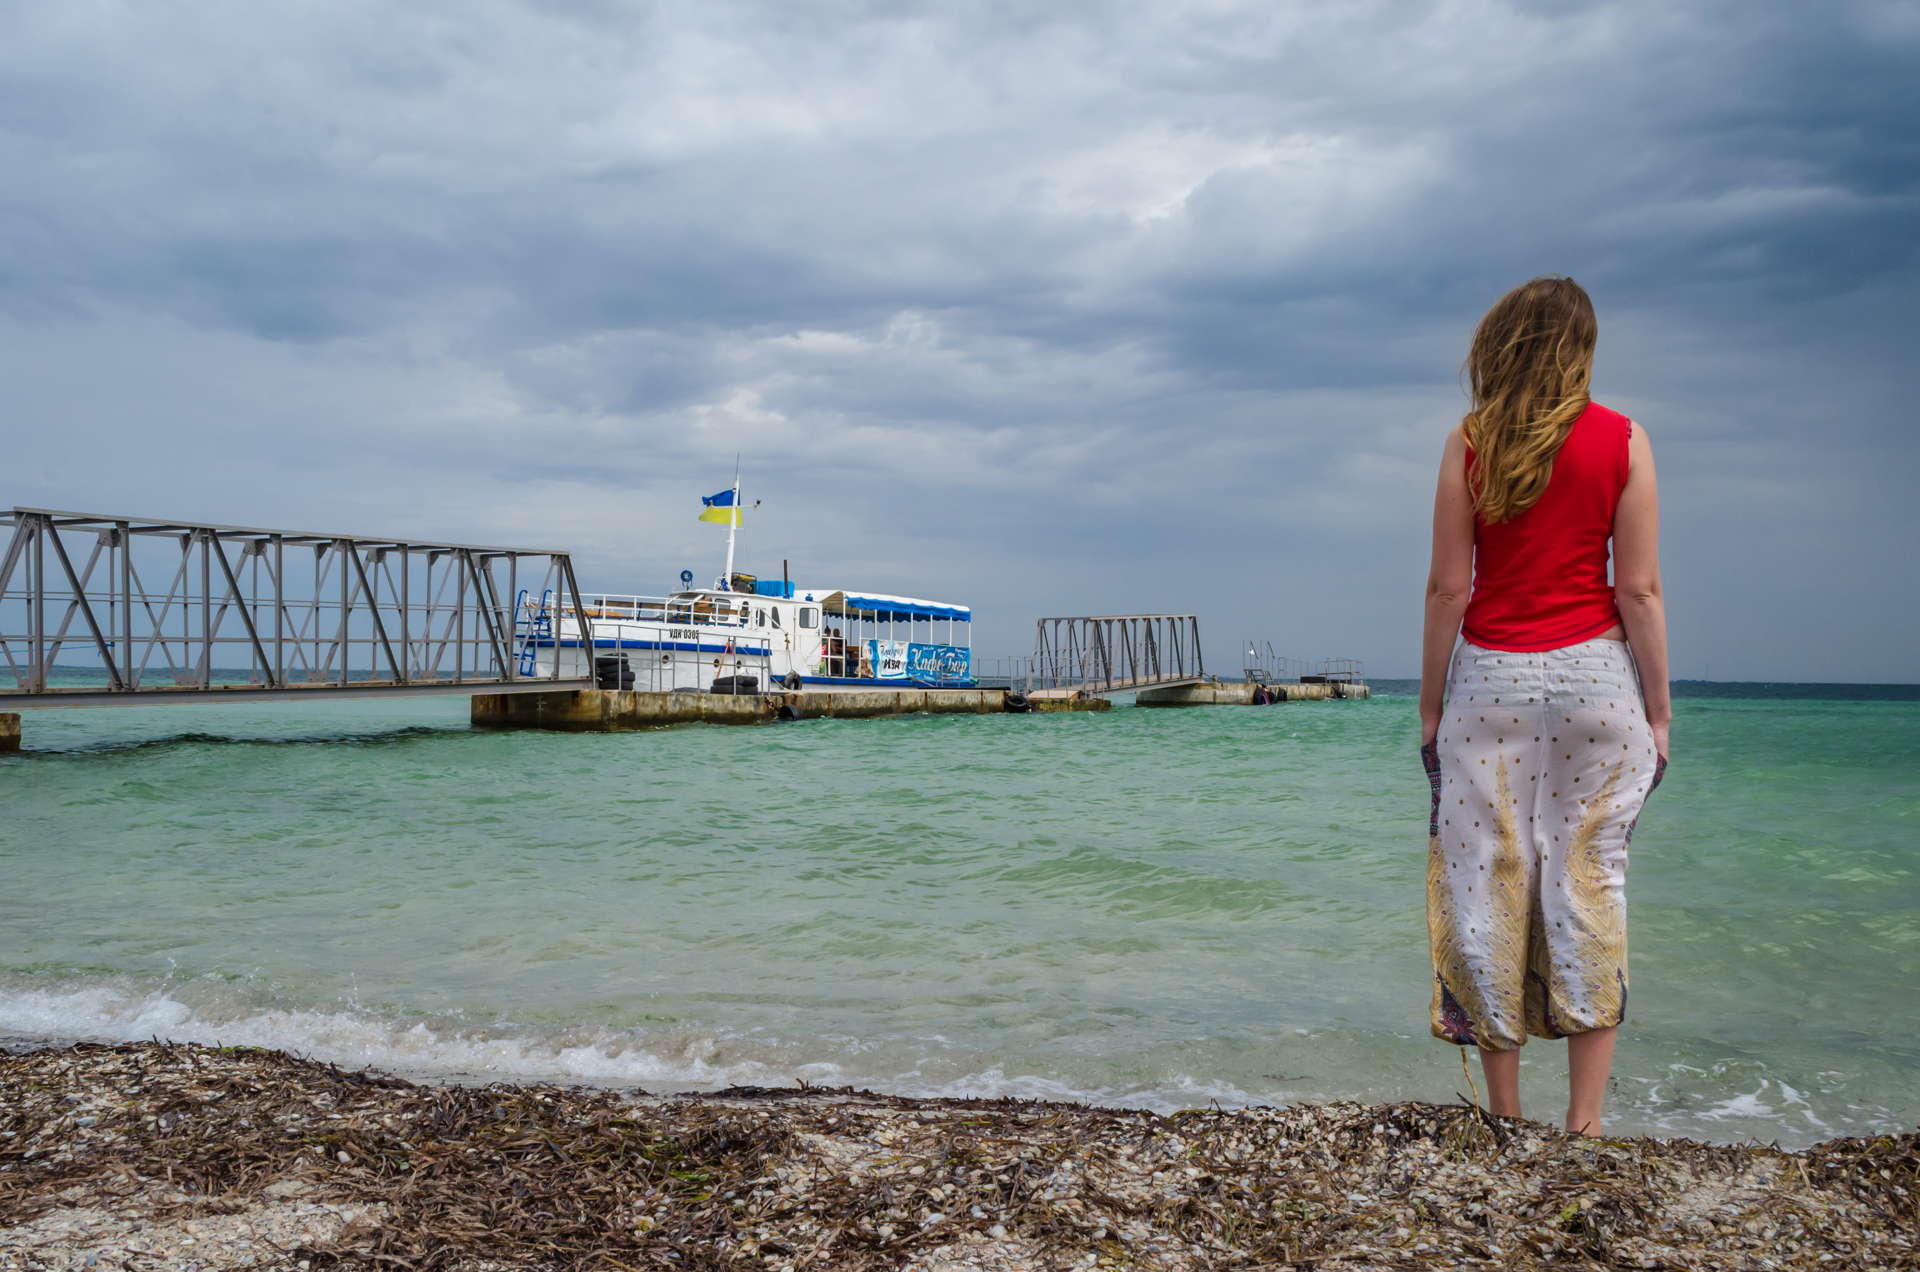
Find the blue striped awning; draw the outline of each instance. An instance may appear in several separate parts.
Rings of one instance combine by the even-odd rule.
[[[910,618],[937,618],[971,622],[971,610],[968,606],[921,599],[874,593],[855,593],[835,591],[824,596],[820,602],[826,613],[847,614],[898,621]]]

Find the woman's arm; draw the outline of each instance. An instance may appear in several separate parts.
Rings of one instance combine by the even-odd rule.
[[[1420,698],[1421,745],[1434,741],[1439,726],[1451,652],[1464,615],[1473,576],[1474,515],[1465,472],[1466,441],[1457,427],[1449,434],[1441,464],[1434,508],[1430,573],[1426,591]]]
[[[1617,604],[1640,673],[1647,715],[1660,755],[1668,756],[1671,713],[1667,635],[1658,556],[1659,513],[1654,462],[1646,431],[1634,422],[1629,443],[1629,475],[1616,509],[1613,537],[1613,567]]]

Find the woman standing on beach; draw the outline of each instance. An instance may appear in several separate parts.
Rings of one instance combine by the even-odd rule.
[[[1422,753],[1432,790],[1428,869],[1428,913],[1433,967],[1432,1032],[1447,1041],[1479,1047],[1494,1114],[1520,1116],[1519,1050],[1528,1036],[1569,1039],[1568,1130],[1597,1135],[1617,1029],[1624,1018],[1628,995],[1625,882],[1628,843],[1642,803],[1665,772],[1670,714],[1665,622],[1658,563],[1658,511],[1652,453],[1643,428],[1588,397],[1598,327],[1589,295],[1570,279],[1540,277],[1503,296],[1478,324],[1468,359],[1472,407],[1445,445],[1435,503],[1431,569],[1426,598],[1420,704]]]

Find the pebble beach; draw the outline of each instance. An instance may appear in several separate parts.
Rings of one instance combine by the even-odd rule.
[[[932,1269],[1152,1268],[1888,1268],[1920,1266],[1920,1136],[1833,1139],[1800,1151],[1655,1139],[1580,1139],[1535,1123],[1491,1118],[1469,1104],[1310,1105],[1159,1112],[1018,1099],[910,1099],[845,1088],[747,1087],[680,1096],[533,1085],[424,1085],[263,1049],[148,1043],[48,1046],[0,1057],[0,1267],[11,1269],[915,1268]]]

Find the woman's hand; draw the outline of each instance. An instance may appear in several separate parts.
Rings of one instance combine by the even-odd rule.
[[[1421,716],[1421,728],[1420,737],[1422,748],[1435,742],[1442,717],[1442,712],[1437,709],[1429,713],[1423,709]]]
[[[1664,720],[1656,723],[1650,723],[1650,728],[1652,732],[1658,754],[1670,761],[1671,757],[1670,744],[1670,720]]]

